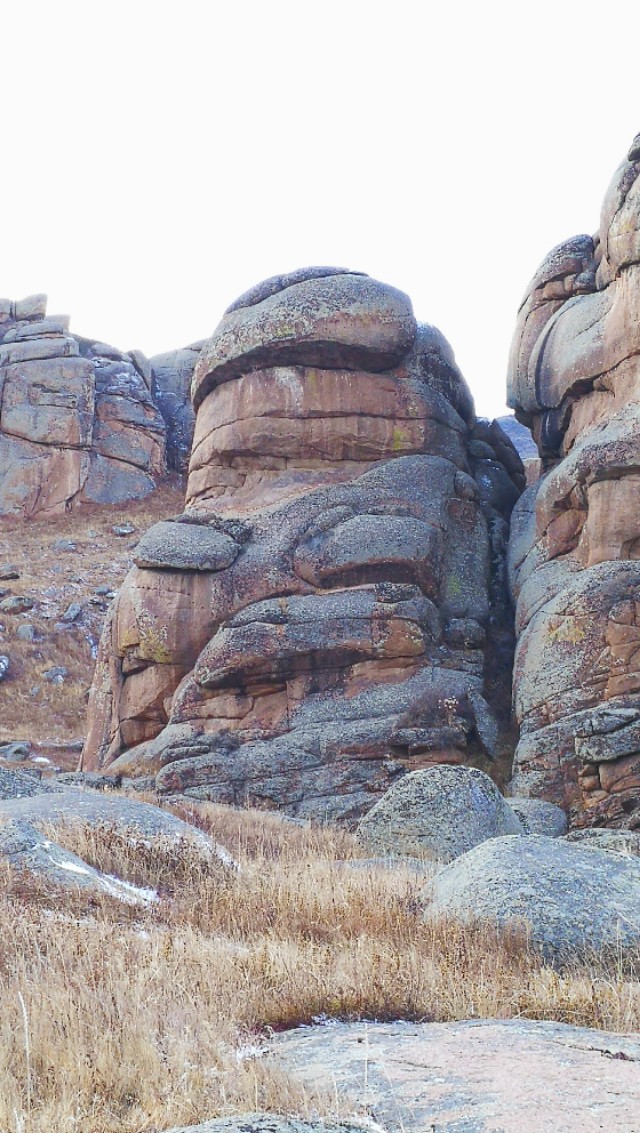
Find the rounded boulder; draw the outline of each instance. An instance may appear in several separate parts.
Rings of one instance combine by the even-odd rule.
[[[358,839],[374,852],[411,855],[449,862],[486,840],[501,835],[520,835],[524,833],[523,826],[489,776],[475,768],[444,764],[409,773],[396,782],[360,822],[357,832]]]

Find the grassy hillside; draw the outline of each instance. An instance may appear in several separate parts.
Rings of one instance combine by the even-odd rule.
[[[74,908],[4,868],[0,873],[0,916],[12,927],[0,946],[0,1129],[38,1133],[74,1128],[81,1133],[148,1133],[222,1113],[263,1108],[311,1113],[335,1112],[336,1097],[310,1097],[259,1051],[272,1031],[321,1017],[433,1020],[519,1016],[551,1019],[615,1030],[640,1030],[640,985],[617,971],[595,965],[558,974],[531,955],[523,938],[502,939],[487,929],[468,930],[445,923],[424,927],[416,915],[416,902],[425,878],[406,868],[356,867],[347,863],[362,852],[348,833],[328,828],[301,827],[276,816],[203,805],[196,819],[234,854],[241,867],[238,873],[203,867],[144,843],[133,844],[113,830],[65,832],[64,842],[98,867],[159,891],[161,899],[144,911],[79,899]]]

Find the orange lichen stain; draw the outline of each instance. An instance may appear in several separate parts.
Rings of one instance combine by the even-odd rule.
[[[560,643],[577,644],[585,639],[587,635],[586,629],[574,617],[552,619],[549,624],[548,629],[548,636],[550,640]]]

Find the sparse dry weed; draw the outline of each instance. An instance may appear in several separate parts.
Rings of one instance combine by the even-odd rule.
[[[0,914],[11,929],[0,939],[0,1129],[38,1133],[67,1127],[86,1133],[139,1133],[197,1121],[220,1113],[260,1107],[307,1113],[334,1111],[335,1099],[308,1096],[267,1058],[244,1057],[267,1033],[324,1016],[346,1018],[436,1020],[517,1016],[554,1019],[615,1030],[640,1029],[640,985],[619,971],[597,966],[556,973],[531,954],[522,935],[501,936],[486,926],[463,928],[444,921],[424,926],[416,915],[416,902],[425,878],[409,868],[353,864],[361,851],[351,835],[326,827],[302,826],[256,812],[240,812],[210,805],[198,807],[198,822],[235,855],[241,870],[226,870],[179,845],[171,852],[140,844],[105,826],[93,830],[71,825],[55,836],[96,866],[160,890],[163,900],[146,910],[120,909],[110,902],[55,904],[33,889],[29,900],[16,879],[0,874]],[[29,1034],[28,1075],[25,1042],[25,1017]]]

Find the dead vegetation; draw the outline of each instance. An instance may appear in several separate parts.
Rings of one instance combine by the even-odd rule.
[[[501,937],[486,927],[467,929],[443,922],[426,927],[416,917],[416,903],[425,878],[405,867],[357,866],[354,861],[362,852],[350,835],[327,827],[301,826],[274,816],[205,805],[198,809],[198,822],[232,853],[241,867],[237,872],[188,852],[161,853],[106,826],[94,831],[71,825],[55,837],[95,866],[161,892],[162,901],[144,910],[124,909],[108,901],[63,903],[7,871],[0,876],[0,904],[6,930],[0,942],[0,1128],[15,1133],[69,1128],[85,1133],[146,1133],[228,1112],[265,1108],[310,1114],[336,1111],[336,1097],[310,1097],[268,1057],[256,1055],[270,1033],[318,1018],[442,1020],[523,1016],[619,1030],[640,1030],[640,984],[619,971],[597,967],[554,972],[530,954],[523,936]]]
[[[146,499],[113,506],[86,505],[62,516],[24,521],[0,519],[0,565],[15,564],[20,579],[0,581],[0,589],[10,595],[25,595],[35,601],[32,609],[18,615],[0,613],[0,653],[10,656],[9,674],[0,686],[0,742],[25,741],[47,745],[52,741],[61,745],[80,740],[85,732],[86,696],[92,677],[97,646],[109,599],[95,593],[99,587],[117,589],[132,563],[132,550],[143,532],[155,522],[182,510],[184,491],[181,479],[175,476]],[[73,602],[83,606],[78,619],[65,624],[60,620]],[[63,750],[55,753],[56,762],[69,768],[77,759],[77,752],[66,755]],[[44,674],[60,666],[69,671],[60,682],[51,681]],[[18,626],[33,626],[34,641],[18,638]],[[129,524],[135,529],[130,535],[117,536],[112,527]],[[71,552],[59,549],[60,542],[74,545]]]

